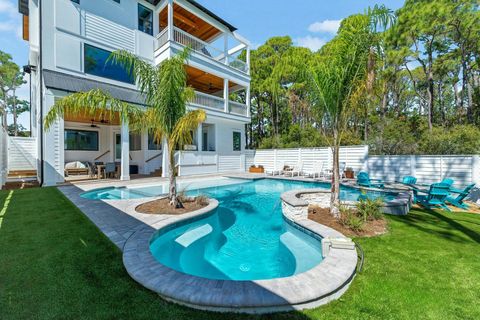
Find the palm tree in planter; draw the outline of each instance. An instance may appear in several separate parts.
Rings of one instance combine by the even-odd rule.
[[[327,139],[333,154],[333,173],[331,189],[331,212],[335,217],[339,217],[340,193],[339,152],[342,139],[352,113],[357,95],[365,87],[366,71],[370,42],[369,17],[365,15],[354,15],[342,21],[338,34],[333,40],[326,44],[316,56],[308,72],[311,80],[311,89],[312,107],[321,122],[318,126]]]
[[[125,51],[115,51],[110,57],[109,62],[121,65],[130,72],[135,79],[141,92],[145,98],[145,108],[123,102],[100,90],[76,93],[58,100],[49,111],[45,119],[45,127],[47,131],[55,121],[66,114],[85,115],[91,117],[99,116],[113,121],[117,115],[128,124],[131,131],[151,133],[158,144],[165,139],[167,143],[167,148],[169,163],[169,193],[170,205],[180,209],[182,205],[177,196],[175,164],[174,156],[176,147],[192,143],[192,133],[205,119],[207,114],[202,110],[187,110],[187,103],[193,99],[194,95],[193,89],[187,85],[187,75],[185,66],[189,53],[189,49],[185,49],[182,53],[163,61],[160,65],[154,66]]]

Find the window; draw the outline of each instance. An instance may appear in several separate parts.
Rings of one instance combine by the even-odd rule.
[[[239,132],[233,132],[233,151],[241,151],[241,133]]]
[[[138,30],[139,30],[148,34],[153,35],[153,11],[140,4],[138,4]]]
[[[161,143],[157,143],[154,138],[153,134],[148,133],[148,150],[160,150],[162,149],[162,145]]]
[[[70,0],[75,3],[80,4],[80,0]]]
[[[141,149],[141,135],[139,134],[130,134],[129,137],[129,147],[130,151],[140,151]]]
[[[131,72],[127,72],[121,65],[113,64],[111,61],[107,62],[111,52],[86,44],[84,46],[84,67],[85,73],[107,78],[114,80],[120,81],[133,84],[134,80],[131,74]]]
[[[99,151],[99,137],[97,131],[86,131],[82,130],[66,129],[64,133],[64,146],[65,150],[74,151]]]

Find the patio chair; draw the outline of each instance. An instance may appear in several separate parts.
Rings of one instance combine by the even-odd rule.
[[[106,163],[105,168],[105,178],[112,177],[112,175],[115,179],[116,175],[116,164],[112,162],[108,163]]]
[[[402,178],[402,181],[395,181],[395,182],[407,185],[415,185],[417,182],[417,178],[413,176],[406,176]]]
[[[294,177],[296,173],[299,177],[303,172],[303,161],[299,161],[293,168],[292,170],[284,172],[285,176],[289,175],[290,173],[292,177]]]
[[[319,178],[324,177],[325,175],[323,168],[324,166],[323,162],[319,161],[314,163],[311,171],[306,172],[306,176],[311,177],[312,177],[314,180],[317,175],[318,177]]]
[[[451,211],[445,203],[446,200],[450,193],[450,187],[448,184],[440,183],[436,183],[431,185],[427,194],[423,195],[416,194],[416,200],[423,206],[430,209],[435,208],[439,208],[443,209],[447,211]],[[422,192],[421,190],[416,192]]]
[[[469,184],[463,191],[454,189],[452,190],[450,187],[450,191],[459,194],[455,197],[451,195],[449,195],[446,199],[447,202],[459,208],[467,210],[469,208],[468,204],[464,203],[464,199],[469,195],[471,191],[475,186],[475,184]]]
[[[274,164],[274,168],[271,170],[267,170],[264,172],[268,175],[272,175],[273,176],[277,174],[280,175],[283,173],[284,166],[284,162],[277,162]]]
[[[384,188],[384,185],[382,181],[378,179],[372,179],[370,178],[368,173],[364,171],[361,171],[357,176],[357,185],[364,187],[373,188]]]

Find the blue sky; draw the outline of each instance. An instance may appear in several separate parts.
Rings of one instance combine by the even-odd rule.
[[[239,29],[238,32],[246,38],[256,47],[263,43],[270,37],[287,35],[291,36],[295,44],[308,47],[316,50],[333,37],[341,19],[356,13],[363,13],[366,8],[377,3],[382,3],[395,10],[402,6],[404,0],[299,0],[295,1],[279,0],[196,0],[200,3]],[[21,66],[28,63],[28,47],[26,42],[21,39],[21,17],[17,9],[17,0],[0,0],[0,50],[11,54],[15,62]],[[24,99],[28,98],[28,86],[24,86],[17,94]],[[28,115],[24,114],[19,121],[28,128]],[[83,0],[87,1],[108,1],[106,0]]]

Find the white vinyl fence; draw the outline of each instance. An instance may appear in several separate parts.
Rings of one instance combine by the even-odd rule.
[[[35,138],[23,137],[8,137],[8,171],[36,170],[37,165],[36,160],[36,156],[37,144]]]
[[[8,135],[6,131],[2,126],[0,129],[0,190],[5,185],[8,173]]]
[[[388,181],[397,181],[407,175],[416,176],[421,183],[432,183],[440,181],[445,178],[451,178],[455,180],[455,185],[459,187],[472,183],[480,184],[480,156],[460,155],[451,156],[419,155],[406,156],[369,156],[368,161],[367,169],[372,177]]]
[[[275,163],[282,163],[286,165],[295,165],[297,162],[302,161],[304,166],[304,171],[308,171],[312,169],[315,162],[322,161],[324,165],[324,168],[330,168],[333,166],[332,161],[333,158],[331,148],[296,148],[294,149],[281,149],[259,150],[256,151],[254,161],[254,165],[261,165],[267,170],[271,170],[275,168]],[[356,172],[367,169],[366,168],[368,157],[368,146],[353,146],[351,147],[341,147],[339,156],[340,162],[344,162]]]
[[[368,146],[353,146],[351,147],[342,147],[340,151],[340,162],[344,162],[357,173],[362,170],[368,171],[371,177],[390,182],[401,180],[404,176],[411,175],[417,177],[420,183],[431,183],[440,181],[445,178],[451,178],[455,180],[455,185],[460,187],[473,182],[480,185],[480,156],[472,155],[438,156],[421,155],[389,156],[368,156]],[[263,166],[268,170],[274,169],[275,163],[283,163],[287,165],[295,165],[299,160],[304,162],[304,171],[309,171],[315,162],[322,161],[325,168],[332,168],[332,153],[330,148],[297,148],[295,149],[256,150],[254,158],[254,164]]]

